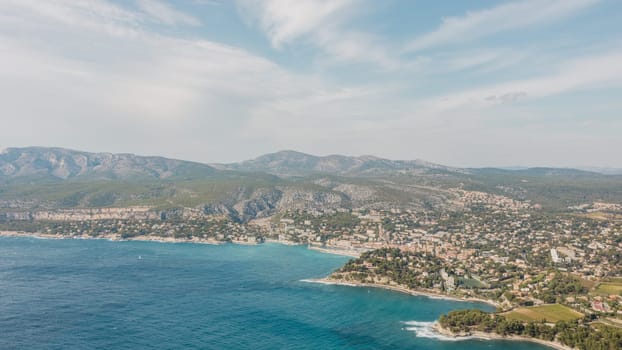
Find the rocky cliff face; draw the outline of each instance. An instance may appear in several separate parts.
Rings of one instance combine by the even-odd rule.
[[[198,208],[186,208],[154,209],[147,206],[114,208],[81,208],[19,211],[8,211],[0,214],[0,221],[12,220],[77,221],[100,220],[130,220],[189,219],[217,215],[227,216],[237,221],[244,222],[258,218],[268,217],[280,211],[290,209],[315,209],[342,208],[347,207],[349,203],[347,197],[340,193],[308,191],[291,188],[284,188],[276,189],[262,188],[243,195],[228,196],[220,202],[208,204]]]
[[[292,187],[279,187],[277,188],[263,188],[255,190],[245,195],[231,196],[219,203],[206,205],[204,208],[204,213],[228,215],[240,221],[245,222],[253,219],[267,217],[273,215],[280,211],[291,209],[327,209],[346,208],[350,206],[349,198],[340,193],[336,192],[304,190]]]
[[[127,220],[134,219],[139,220],[152,219],[160,219],[160,213],[156,211],[152,211],[147,207],[127,207],[125,208],[81,208],[71,209],[49,210],[44,210],[20,212],[8,212],[0,214],[0,221],[7,220],[25,220],[62,221],[109,220],[120,219]]]

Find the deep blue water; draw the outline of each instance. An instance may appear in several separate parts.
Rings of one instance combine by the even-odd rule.
[[[348,258],[311,251],[305,248],[268,244],[259,246],[176,244],[149,242],[111,242],[103,240],[46,240],[30,238],[0,238],[0,349],[351,349],[497,349],[512,350],[547,349],[534,344],[505,341],[447,341],[428,337],[428,324],[441,314],[453,309],[476,306],[487,310],[489,306],[410,296],[384,290],[306,283],[300,279],[324,276],[345,262]]]

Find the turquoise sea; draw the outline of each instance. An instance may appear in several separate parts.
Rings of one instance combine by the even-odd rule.
[[[490,306],[411,296],[385,290],[307,283],[301,279],[323,277],[344,263],[349,258],[310,251],[305,248],[268,244],[258,246],[181,244],[149,242],[112,242],[104,240],[53,240],[1,237],[0,242],[0,349],[329,349],[497,349],[510,350],[547,349],[535,344],[518,342],[469,340],[457,341],[438,339],[430,330],[430,324],[441,314],[453,309],[475,307],[489,310]]]

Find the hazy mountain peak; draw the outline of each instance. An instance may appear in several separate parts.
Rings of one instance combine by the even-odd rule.
[[[46,177],[63,179],[83,177],[105,179],[121,179],[137,177],[154,178],[168,178],[174,176],[185,176],[191,174],[198,176],[210,174],[214,169],[207,165],[196,163],[159,157],[152,157],[138,156],[133,154],[93,153],[53,147],[24,147],[22,148],[7,148],[0,153],[0,176],[11,177]]]
[[[411,161],[391,160],[371,155],[355,156],[348,156],[335,154],[326,156],[317,156],[290,150],[285,150],[263,155],[256,158],[238,163],[226,164],[218,164],[218,168],[243,171],[259,171],[282,175],[306,175],[318,173],[359,176],[380,175],[399,172],[420,172],[435,169],[452,169],[450,168],[427,162],[416,160]]]

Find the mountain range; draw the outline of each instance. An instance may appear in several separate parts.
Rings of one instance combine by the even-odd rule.
[[[170,159],[162,157],[148,157],[129,154],[95,153],[77,151],[61,148],[27,147],[29,148],[7,148],[0,153],[0,176],[13,178],[24,177],[33,177],[67,179],[74,178],[105,179],[149,178],[162,179],[174,177],[193,175],[200,176],[208,176],[214,174],[214,169],[208,165],[199,163]]]
[[[148,157],[129,154],[94,153],[57,148],[28,147],[24,148],[8,148],[0,153],[0,211],[145,205],[164,210],[184,208],[199,208],[207,213],[221,213],[243,221],[266,216],[291,208],[317,209],[362,207],[379,208],[399,207],[434,208],[451,207],[455,188],[498,194],[519,200],[528,200],[554,210],[591,201],[622,202],[622,176],[575,169],[533,168],[511,170],[491,168],[470,169],[450,167],[419,160],[392,160],[369,156],[352,157],[343,155],[315,156],[293,151],[281,151],[238,163],[224,164],[208,164],[157,157]]]
[[[375,176],[402,173],[420,173],[438,170],[455,171],[461,170],[419,160],[390,160],[368,155],[356,157],[340,155],[316,156],[294,151],[287,150],[260,156],[254,159],[238,163],[224,164],[212,164],[215,168],[228,170],[265,172],[285,176],[305,176],[313,174],[328,174],[348,176]]]

